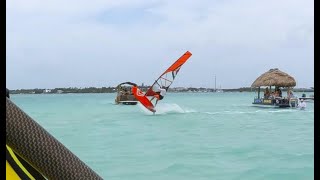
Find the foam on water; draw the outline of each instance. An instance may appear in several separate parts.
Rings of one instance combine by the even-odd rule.
[[[187,108],[183,108],[178,105],[179,104],[171,103],[158,103],[155,109],[156,109],[156,115],[169,114],[187,113],[195,112],[197,111]],[[153,115],[153,113],[144,107],[142,104],[138,103],[138,107],[139,107],[141,111],[147,115]]]

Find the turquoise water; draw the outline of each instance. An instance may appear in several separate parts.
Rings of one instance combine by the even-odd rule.
[[[125,179],[136,180],[169,180],[240,179],[248,180],[253,179],[286,179],[290,180],[299,179],[314,179],[314,104],[308,101],[306,110],[268,108],[260,108],[251,106],[255,93],[168,93],[164,100],[160,101],[157,107],[157,114],[153,115],[145,110],[141,105],[131,106],[114,104],[115,94],[62,94],[40,95],[11,95],[12,100],[89,166],[105,179],[121,180]]]

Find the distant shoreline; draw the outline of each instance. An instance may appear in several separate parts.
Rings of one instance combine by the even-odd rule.
[[[72,87],[68,88],[64,88],[44,89],[37,88],[33,89],[23,89],[9,90],[11,95],[12,94],[59,94],[78,93],[113,93],[117,92],[116,87],[105,87],[99,88],[95,87],[83,88],[75,88],[77,87],[71,88]],[[190,88],[182,87],[176,87],[174,88],[170,88],[169,87],[168,92],[177,92],[175,93],[184,92],[214,92],[218,91],[229,92],[253,92],[257,91],[257,88],[246,87],[230,89],[223,89],[205,88],[194,88],[188,87]],[[293,88],[294,93],[295,92],[314,92],[314,88]],[[146,91],[148,88],[148,86],[140,87],[141,91]]]

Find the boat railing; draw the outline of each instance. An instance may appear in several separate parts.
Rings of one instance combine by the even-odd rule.
[[[288,100],[286,97],[278,97],[280,96],[274,97],[275,96],[262,97],[258,98],[257,96],[255,97],[254,98],[254,103],[271,104],[281,104],[289,101]]]

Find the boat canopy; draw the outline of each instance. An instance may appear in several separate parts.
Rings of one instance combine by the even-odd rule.
[[[296,82],[294,78],[286,73],[281,71],[277,68],[273,68],[275,69],[271,69],[260,76],[255,80],[251,86],[252,87],[268,86],[287,87],[292,87],[296,86]]]
[[[128,85],[137,86],[137,84],[130,82],[122,82],[124,83],[120,83],[117,87],[119,87],[123,85]]]

